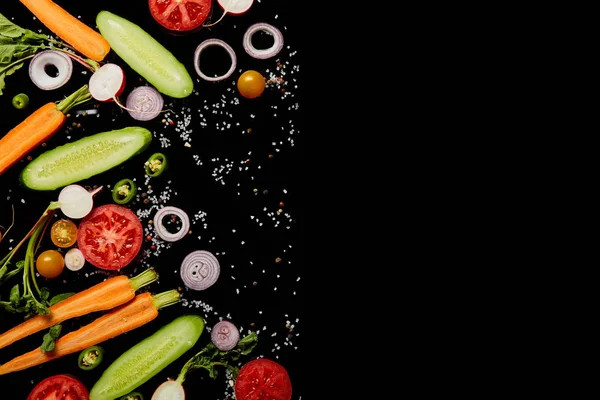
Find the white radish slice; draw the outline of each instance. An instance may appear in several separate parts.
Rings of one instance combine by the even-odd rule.
[[[185,400],[185,392],[183,386],[179,382],[175,380],[169,379],[160,385],[155,391],[152,396],[151,400]]]
[[[65,254],[64,259],[66,268],[72,271],[78,271],[82,269],[85,264],[85,258],[81,250],[75,247],[68,250]]]
[[[90,213],[93,207],[93,196],[103,187],[100,187],[90,192],[81,185],[73,184],[64,187],[59,194],[58,199],[59,206],[63,214],[69,218],[80,219],[84,217]]]
[[[125,74],[123,70],[119,65],[112,63],[107,63],[94,72],[89,81],[89,91],[93,98],[99,101],[104,102],[115,100],[123,91],[125,87]]]
[[[73,65],[71,58],[59,51],[51,50],[46,50],[35,55],[29,65],[29,74],[31,79],[36,86],[43,90],[51,90],[59,88],[67,83],[72,75]],[[56,68],[57,72],[57,76],[52,76],[47,72],[50,67]]]
[[[253,4],[254,0],[217,0],[222,9],[227,13],[234,15],[240,15],[248,11]]]

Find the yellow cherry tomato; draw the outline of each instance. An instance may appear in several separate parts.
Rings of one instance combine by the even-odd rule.
[[[36,267],[39,274],[44,277],[49,279],[58,277],[62,272],[64,268],[64,257],[59,251],[55,250],[47,250],[41,253],[40,253],[36,261]]]
[[[237,87],[239,92],[243,97],[251,99],[258,97],[262,94],[264,90],[266,85],[266,81],[263,75],[261,75],[258,71],[252,70],[248,70],[241,74],[237,82]]]
[[[78,228],[77,228],[76,224],[69,220],[65,219],[60,219],[53,224],[51,228],[50,234],[52,242],[57,246],[63,248],[70,247],[74,245],[77,239]]]

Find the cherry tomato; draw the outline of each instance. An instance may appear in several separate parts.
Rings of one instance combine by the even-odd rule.
[[[50,236],[53,243],[57,246],[62,248],[66,248],[70,247],[74,245],[77,239],[78,229],[75,223],[69,220],[65,219],[61,219],[52,224],[50,232]]]
[[[239,78],[237,83],[237,87],[239,92],[243,97],[252,99],[260,96],[263,92],[265,88],[266,82],[264,76],[257,71],[253,70],[248,70],[241,74]]]
[[[77,246],[82,252],[87,262],[101,269],[108,270],[118,270],[128,265],[139,253],[143,240],[143,229],[140,221],[136,214],[127,207],[115,204],[106,204],[94,208],[79,224]]]
[[[36,266],[38,273],[44,277],[49,279],[58,277],[62,272],[64,268],[64,257],[59,251],[55,250],[47,250],[39,254],[36,261]]]
[[[290,379],[287,370],[280,364],[272,360],[265,358],[258,358],[250,361],[244,364],[240,369],[234,385],[235,396],[237,400],[290,400],[292,395],[292,388]]]
[[[154,19],[163,27],[170,31],[177,32],[190,32],[200,28],[211,12],[212,0],[149,0],[149,6],[150,12]]]
[[[57,399],[82,400],[89,400],[89,392],[82,382],[71,376],[63,374],[48,377],[39,382],[32,390],[26,400],[48,400]]]

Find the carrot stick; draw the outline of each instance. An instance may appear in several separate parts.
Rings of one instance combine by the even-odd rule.
[[[95,61],[102,61],[110,51],[110,45],[101,34],[79,20],[51,0],[20,0],[45,26],[75,49]]]
[[[35,111],[0,139],[0,175],[26,155],[42,143],[48,139],[62,127],[66,120],[66,114],[70,109],[91,99],[87,85],[84,86],[63,100],[58,103],[51,102],[44,105]]]
[[[157,280],[158,276],[154,269],[150,268],[135,277],[129,278],[125,275],[112,277],[89,288],[75,294],[49,307],[50,313],[46,315],[38,315],[31,318],[0,335],[0,349],[9,345],[18,340],[67,320],[94,312],[112,309],[133,299],[137,290]]]
[[[155,319],[158,315],[158,311],[162,308],[178,302],[181,294],[176,290],[170,290],[153,296],[148,292],[137,295],[134,299],[112,310],[89,324],[84,326],[61,337],[55,342],[55,347],[53,351],[44,353],[39,347],[29,352],[15,358],[0,366],[0,375],[23,370],[85,349],[91,346],[96,345],[144,325]]]

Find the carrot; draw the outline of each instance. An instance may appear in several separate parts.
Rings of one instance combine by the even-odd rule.
[[[27,336],[53,326],[64,321],[94,312],[112,309],[133,299],[137,290],[157,280],[158,276],[154,269],[150,268],[135,277],[129,278],[125,275],[112,277],[89,288],[75,294],[49,307],[50,313],[46,315],[38,315],[31,318],[0,335],[0,349],[9,345]]]
[[[110,51],[110,46],[108,42],[101,34],[79,20],[51,0],[20,0],[45,26],[75,49],[86,56],[96,61],[102,61]]]
[[[40,107],[0,139],[0,176],[13,165],[30,152],[42,143],[48,139],[62,127],[66,120],[66,114],[70,109],[91,99],[87,84],[63,100],[57,103],[51,102]]]
[[[149,323],[157,317],[159,309],[178,302],[180,298],[180,293],[174,289],[153,296],[148,292],[140,294],[130,301],[114,309],[90,323],[59,338],[55,343],[54,351],[44,353],[39,347],[29,352],[15,358],[0,366],[0,375],[23,370],[85,349],[91,346],[96,345]]]

